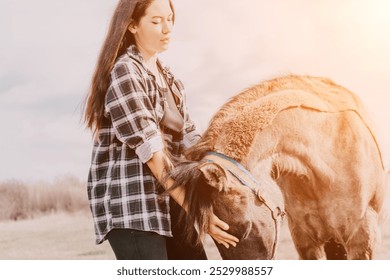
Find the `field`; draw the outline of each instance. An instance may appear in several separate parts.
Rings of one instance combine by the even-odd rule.
[[[0,222],[0,260],[7,260],[83,260],[106,259],[115,259],[107,241],[100,245],[95,245],[94,241],[93,226],[90,214],[86,211],[80,211],[72,213],[57,213],[45,215],[37,218],[15,221],[4,221]],[[277,259],[282,260],[296,260],[298,257],[290,238],[286,224],[284,224],[282,230],[281,237],[277,254]],[[383,237],[382,244],[375,259],[390,260],[390,223],[383,228]],[[211,241],[208,238],[205,243],[207,252],[209,259],[219,259],[219,255]]]
[[[95,245],[94,240],[93,224],[88,205],[85,183],[70,176],[63,176],[51,183],[41,182],[27,185],[17,181],[11,181],[0,183],[0,260],[77,260],[116,259],[107,241],[100,245]],[[284,260],[296,260],[298,257],[288,231],[287,221],[284,221],[277,251],[277,259]],[[390,221],[382,228],[382,243],[374,259],[390,260]],[[220,259],[219,254],[210,238],[205,238],[205,247],[209,259]]]

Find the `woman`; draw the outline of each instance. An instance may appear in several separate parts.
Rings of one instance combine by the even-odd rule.
[[[180,224],[177,224],[177,203],[183,207],[184,191],[180,188],[170,193],[171,201],[164,191],[174,184],[172,179],[163,180],[172,165],[167,153],[180,157],[183,150],[196,142],[199,138],[194,124],[190,119],[186,109],[183,85],[157,58],[158,54],[168,48],[174,17],[174,10],[170,0],[120,0],[114,13],[107,36],[103,45],[92,81],[85,114],[85,119],[89,128],[94,131],[95,139],[88,182],[88,194],[95,225],[96,241],[99,244],[108,239],[117,259],[177,259],[206,258],[204,251],[186,247],[176,235],[171,239],[173,227],[176,233],[180,233]],[[218,243],[235,246],[238,239],[226,232],[229,226],[214,215],[210,218],[209,233]],[[169,212],[171,207],[172,218]]]

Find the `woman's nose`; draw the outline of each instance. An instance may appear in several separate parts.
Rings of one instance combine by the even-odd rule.
[[[171,21],[165,21],[163,26],[163,30],[162,30],[164,34],[170,33],[172,29],[172,25]]]

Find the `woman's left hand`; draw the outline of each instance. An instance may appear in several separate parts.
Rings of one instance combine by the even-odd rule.
[[[225,245],[224,246],[228,249],[231,244],[231,246],[236,247],[236,246],[239,241],[236,237],[226,232],[229,228],[228,224],[227,224],[221,220],[214,214],[212,214],[210,218],[208,234],[219,244]]]

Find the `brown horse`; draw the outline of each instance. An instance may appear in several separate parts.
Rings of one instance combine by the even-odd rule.
[[[222,154],[208,151],[201,161],[182,161],[176,162],[176,168],[172,175],[176,181],[176,186],[185,186],[186,190],[185,202],[190,210],[187,216],[187,232],[188,240],[193,240],[191,226],[195,223],[199,224],[200,237],[207,231],[208,218],[212,210],[220,218],[229,223],[231,233],[240,239],[239,247],[227,249],[223,245],[216,244],[223,259],[274,259],[280,230],[281,222],[284,215],[284,207],[283,196],[275,182],[266,178],[255,179],[241,164]]]
[[[385,188],[385,176],[380,151],[361,103],[356,95],[327,79],[315,77],[290,75],[263,82],[235,96],[220,109],[212,119],[200,142],[186,152],[186,161],[178,162],[173,174],[178,183],[186,188],[186,201],[190,209],[188,224],[198,223],[200,232],[207,232],[207,218],[211,209],[223,220],[230,224],[230,232],[241,239],[237,247],[228,249],[217,245],[223,259],[273,259],[279,227],[279,218],[283,212],[282,201],[278,194],[278,185],[283,194],[291,236],[301,259],[323,259],[327,258],[371,259],[379,240],[378,217],[382,207]]]

